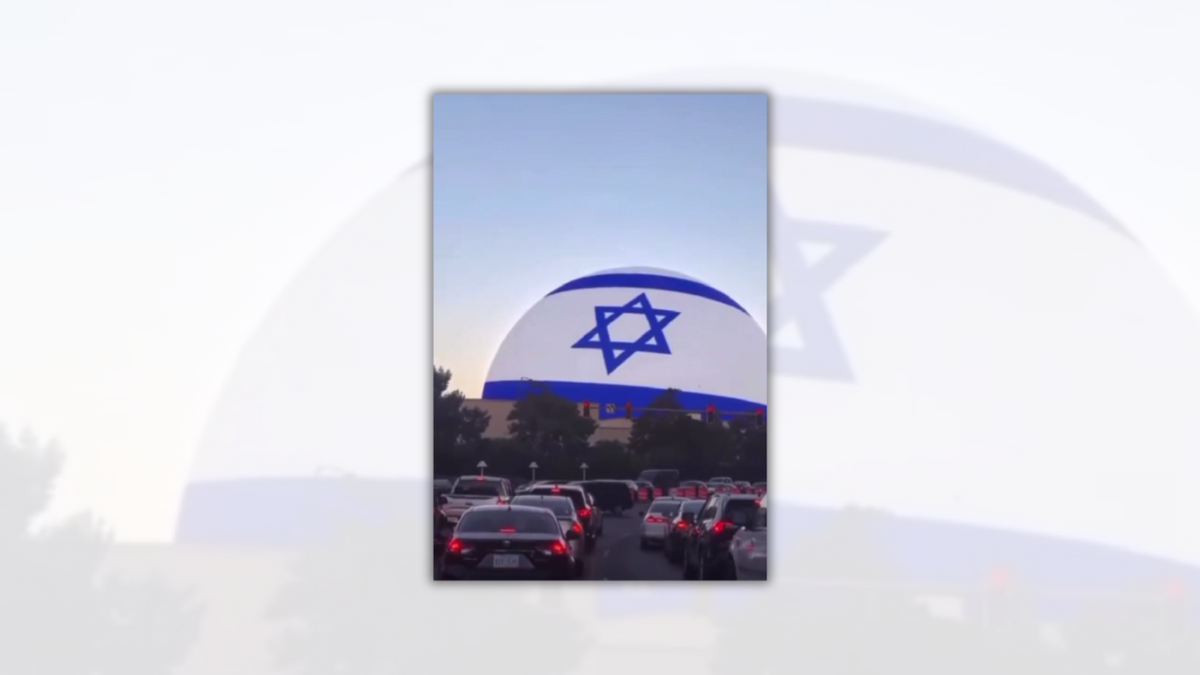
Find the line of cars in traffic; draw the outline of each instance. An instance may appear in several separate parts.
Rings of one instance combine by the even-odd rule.
[[[682,567],[682,578],[686,580],[714,580],[763,581],[767,580],[768,527],[768,508],[766,495],[719,493],[700,499],[666,497],[655,499],[641,515],[640,544],[643,550],[659,547],[669,562]]]
[[[715,478],[707,482],[680,481],[676,470],[650,470],[634,481],[606,479],[569,481],[537,480],[514,488],[508,479],[484,475],[459,477],[456,481],[434,481],[434,550],[440,579],[580,579],[586,575],[585,561],[603,532],[604,513],[622,514],[640,501],[653,500],[641,516],[641,549],[659,545],[669,561],[683,566],[683,579],[766,579],[766,528],[765,483],[740,485],[728,478]],[[691,483],[713,488],[695,490]],[[706,495],[703,499],[691,499],[692,494]]]

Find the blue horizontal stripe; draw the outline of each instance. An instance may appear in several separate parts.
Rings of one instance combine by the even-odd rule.
[[[979,587],[999,565],[1012,572],[1017,579],[1036,588],[1088,591],[1139,590],[1153,594],[1160,583],[1173,578],[1192,588],[1200,586],[1200,568],[1083,541],[953,523],[895,516],[882,521],[874,539],[881,555],[890,560],[903,580]],[[428,479],[354,479],[314,476],[192,482],[185,488],[175,541],[189,544],[275,546],[288,549],[316,542],[340,522],[413,523],[412,546],[416,552],[428,536],[426,521],[430,510],[430,491]],[[769,578],[798,578],[793,551],[833,522],[837,510],[792,504],[778,499],[772,501],[771,533],[773,553]],[[1041,607],[1045,613],[1062,614],[1063,608]],[[1200,602],[1192,610],[1200,612]]]
[[[481,398],[497,400],[517,400],[537,390],[538,384],[549,386],[554,393],[577,403],[589,401],[598,408],[600,419],[624,417],[624,407],[627,401],[635,407],[634,416],[638,416],[637,408],[647,407],[659,396],[665,392],[665,388],[610,384],[562,381],[542,381],[538,383],[522,380],[486,382]],[[710,405],[714,406],[724,419],[733,419],[736,415],[727,413],[746,413],[762,408],[766,417],[767,407],[764,403],[729,397],[694,392],[680,391],[677,397],[684,409],[699,411],[704,410]],[[616,413],[607,413],[603,406],[608,402],[616,405]]]
[[[563,285],[551,292],[547,296],[569,291],[602,288],[627,288],[668,291],[701,297],[725,304],[748,314],[744,308],[727,295],[705,284],[691,280],[659,275],[639,273],[615,273],[595,275],[574,280]]]

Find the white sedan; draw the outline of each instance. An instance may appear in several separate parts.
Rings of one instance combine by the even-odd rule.
[[[662,545],[668,536],[671,521],[678,513],[684,500],[676,498],[660,498],[653,501],[647,511],[640,513],[643,517],[640,530],[641,548],[649,548],[651,543]]]

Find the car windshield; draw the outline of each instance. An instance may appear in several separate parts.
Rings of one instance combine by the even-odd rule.
[[[558,490],[553,487],[544,486],[540,486],[530,490],[527,494],[536,495],[557,496],[561,496],[569,498],[577,510],[586,507],[586,501],[582,489],[564,489]]]
[[[727,505],[725,511],[725,518],[743,525],[750,525],[753,519],[754,514],[758,509],[758,505],[755,501],[747,499],[731,500]]]
[[[681,504],[678,502],[657,502],[652,504],[649,510],[649,513],[673,517],[678,514]]]
[[[501,509],[492,509],[482,510],[472,509],[465,513],[457,528],[457,534],[489,534],[493,533],[516,534],[536,534],[559,535],[561,531],[557,519],[548,513],[533,511]]]
[[[572,503],[570,499],[566,497],[555,497],[535,495],[523,495],[514,498],[511,503],[514,505],[539,507],[548,509],[554,513],[556,517],[573,517],[575,511]]]
[[[482,481],[467,479],[469,480],[459,480],[451,491],[451,495],[478,496],[491,496],[493,497],[501,495],[501,485],[499,481]]]

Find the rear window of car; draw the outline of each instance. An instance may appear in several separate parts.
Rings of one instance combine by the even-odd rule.
[[[501,483],[496,481],[459,480],[451,490],[451,494],[469,496],[499,496],[501,493]]]
[[[705,504],[705,500],[691,500],[684,503],[681,508],[684,513],[693,513],[691,514],[699,513]]]
[[[552,487],[539,486],[530,490],[527,494],[537,495],[560,496],[566,497],[570,499],[577,510],[587,506],[582,489],[563,489],[557,493]]]
[[[539,507],[550,509],[557,517],[569,517],[573,515],[575,511],[572,503],[570,499],[566,497],[552,497],[528,495],[523,495],[514,498],[511,503],[515,505]]]
[[[744,523],[748,525],[752,523],[754,514],[758,511],[758,502],[747,499],[735,499],[729,501],[725,509],[725,517],[730,518],[732,514],[739,511],[746,514]]]
[[[561,533],[557,519],[547,513],[501,509],[478,511],[473,509],[464,513],[456,531],[461,534],[503,533],[532,534],[550,534],[557,535]]]
[[[678,502],[657,502],[652,504],[649,510],[650,513],[668,515],[672,516],[677,515],[682,504]]]

